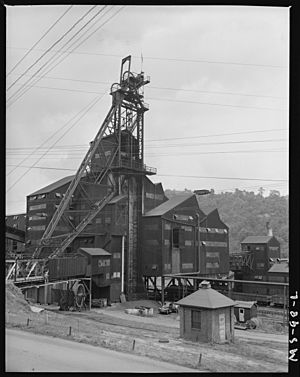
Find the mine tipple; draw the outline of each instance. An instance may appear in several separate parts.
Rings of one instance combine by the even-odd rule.
[[[86,277],[91,278],[93,298],[106,298],[112,301],[119,301],[121,293],[125,293],[128,300],[146,296],[150,280],[160,278],[167,273],[196,273],[211,277],[222,276],[226,277],[229,271],[228,227],[221,221],[217,208],[205,212],[201,211],[201,195],[211,193],[205,190],[168,200],[161,183],[153,183],[149,177],[156,174],[156,169],[146,165],[144,161],[144,115],[149,107],[144,101],[143,87],[151,81],[142,72],[138,74],[131,71],[131,56],[122,59],[119,82],[111,86],[112,105],[89,148],[75,175],[69,176],[38,190],[27,196],[26,232],[25,237],[27,255],[31,255],[32,261],[25,264],[25,279],[32,277],[36,281],[40,272],[35,268],[44,266],[44,261],[51,265],[50,280],[63,278],[73,269],[75,277],[81,276],[83,271],[77,263],[81,254],[83,270],[86,264]],[[13,264],[7,267],[9,279],[13,276],[24,279],[23,268]]]

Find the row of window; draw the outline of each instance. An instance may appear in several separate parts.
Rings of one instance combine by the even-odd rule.
[[[27,227],[27,230],[36,231],[46,230],[45,229],[45,225],[35,225],[37,226],[33,226]]]
[[[147,192],[146,191],[145,196],[146,198],[150,199],[163,200],[164,196],[160,194],[149,193]]]
[[[98,267],[103,267],[110,266],[110,259],[99,259],[98,262]]]
[[[38,199],[42,199],[46,198],[47,195],[45,194],[41,194],[39,195],[31,196],[29,197],[29,201],[33,201]]]
[[[29,206],[29,210],[35,210],[42,209],[46,209],[46,203],[42,203],[44,204],[41,204]]]

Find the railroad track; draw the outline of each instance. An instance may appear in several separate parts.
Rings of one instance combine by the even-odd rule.
[[[280,309],[262,308],[261,307],[257,309],[257,313],[258,315],[267,316],[283,316],[283,309]]]

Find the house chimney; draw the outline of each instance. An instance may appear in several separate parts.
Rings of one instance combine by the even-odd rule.
[[[272,228],[270,226],[270,221],[268,221],[266,222],[267,234],[269,236],[273,236]]]

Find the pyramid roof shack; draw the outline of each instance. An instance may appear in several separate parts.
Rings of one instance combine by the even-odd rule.
[[[222,343],[232,341],[234,340],[234,314],[233,307],[236,305],[234,301],[211,288],[210,282],[204,281],[199,285],[199,290],[186,297],[176,302],[180,305],[180,336],[185,339],[200,342]]]

